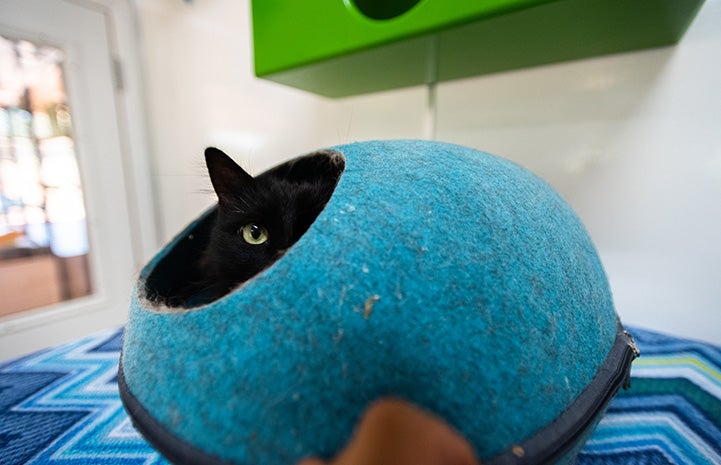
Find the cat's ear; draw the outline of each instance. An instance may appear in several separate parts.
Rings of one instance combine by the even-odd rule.
[[[251,187],[254,181],[253,177],[251,176],[222,151],[213,147],[208,147],[205,151],[206,164],[208,169],[212,185],[219,199],[220,205],[227,205],[231,203],[233,198],[237,198],[238,194]]]

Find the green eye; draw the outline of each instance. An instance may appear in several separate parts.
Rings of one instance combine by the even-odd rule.
[[[242,227],[240,231],[244,240],[251,245],[259,245],[263,244],[267,242],[269,238],[268,232],[266,228],[260,225],[254,223],[250,223]]]

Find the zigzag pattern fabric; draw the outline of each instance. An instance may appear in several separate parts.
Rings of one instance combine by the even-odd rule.
[[[721,464],[721,349],[711,345],[667,336],[639,329],[631,329],[641,351],[641,357],[633,363],[631,390],[619,392],[579,457],[578,465],[638,464],[669,465],[675,464],[714,465]]]
[[[132,427],[119,399],[116,378],[122,331],[117,329],[5,363],[0,365],[0,463],[7,465],[33,464],[80,465],[158,465],[168,463],[149,447]],[[681,339],[639,329],[632,329],[642,353],[632,368],[632,389],[621,392],[612,402],[605,416],[579,456],[578,465],[683,465],[721,464],[721,348],[709,344]]]

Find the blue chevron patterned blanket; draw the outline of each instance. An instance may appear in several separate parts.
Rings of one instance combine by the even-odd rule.
[[[0,463],[4,465],[25,464],[101,465],[162,464],[167,463],[145,443],[132,427],[119,399],[116,378],[122,331],[114,330],[0,365]],[[578,459],[579,465],[654,464],[721,464],[721,348],[703,343],[675,338],[639,329],[632,329],[642,353],[632,368],[632,389],[619,393]]]

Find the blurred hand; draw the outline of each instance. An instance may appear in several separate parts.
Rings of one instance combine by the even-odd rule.
[[[409,403],[394,399],[381,399],[370,406],[357,426],[353,437],[345,449],[329,462],[314,458],[304,459],[297,465],[479,465],[472,448],[468,442],[441,419],[423,411]]]

